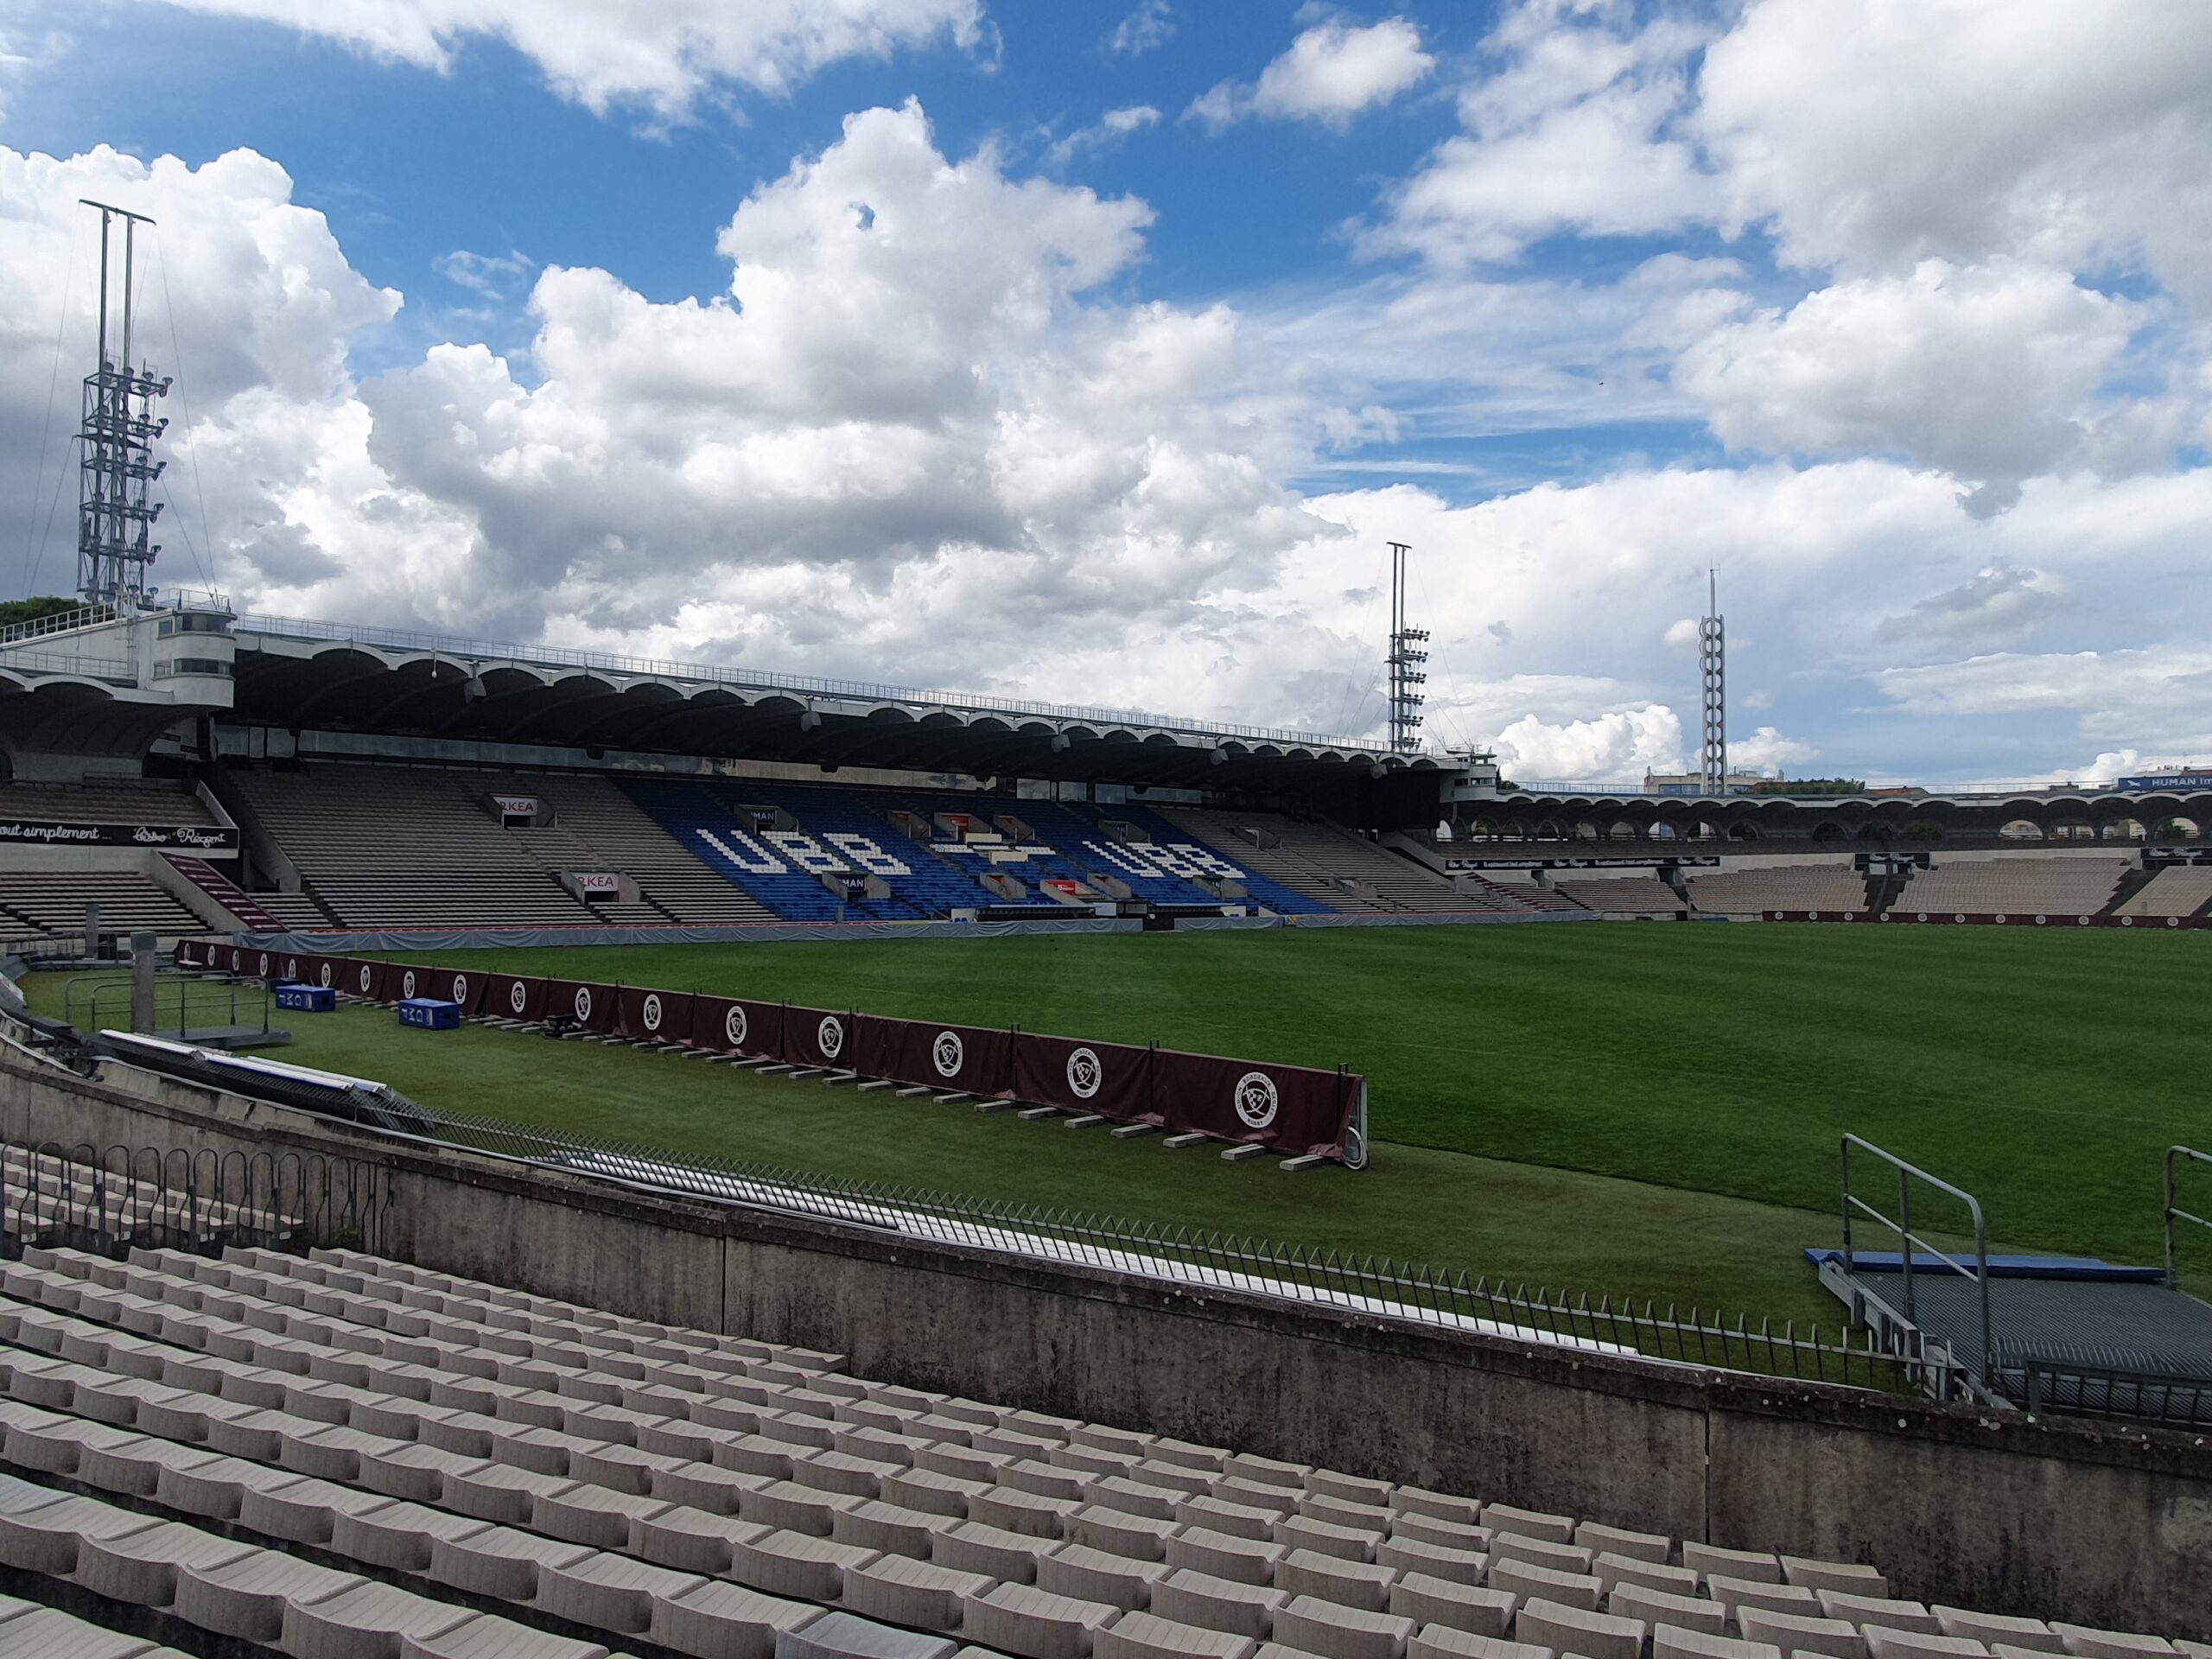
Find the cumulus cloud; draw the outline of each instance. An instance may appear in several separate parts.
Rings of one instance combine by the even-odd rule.
[[[1980,569],[1968,582],[1922,599],[1904,613],[1885,618],[1874,631],[1877,644],[1897,643],[1951,652],[1990,650],[2014,643],[2068,613],[2072,601],[2063,585],[2044,572],[2031,569],[2015,569],[1999,561]]]
[[[1828,455],[1884,453],[1906,455],[1970,480],[2012,482],[2087,461],[2095,451],[2105,389],[2145,308],[2080,287],[2065,270],[2010,264],[1961,270],[1931,258],[1904,276],[1852,279],[1812,294],[1786,312],[1770,309],[1717,327],[1681,354],[1675,381],[1707,408],[1713,431],[1733,449]],[[2136,461],[2163,462],[2164,454],[2140,454]]]
[[[1523,784],[1534,781],[1639,782],[1646,772],[1673,772],[1683,769],[1681,721],[1672,709],[1658,704],[1637,709],[1611,712],[1592,719],[1552,724],[1529,715],[1505,727],[1495,738],[1496,750],[1507,775]]]
[[[435,270],[452,283],[489,299],[505,299],[531,277],[537,264],[516,251],[504,255],[485,255],[458,249],[438,257],[432,264]]]
[[[1242,119],[1311,120],[1341,130],[1364,111],[1386,104],[1427,78],[1436,61],[1422,47],[1419,28],[1405,18],[1395,17],[1370,26],[1355,28],[1337,20],[1318,24],[1298,35],[1288,50],[1268,64],[1255,84],[1222,81],[1195,100],[1185,114],[1217,130]]]
[[[1156,125],[1161,118],[1159,109],[1149,105],[1135,105],[1106,111],[1096,124],[1073,131],[1049,146],[1047,155],[1054,163],[1064,165],[1082,151],[1108,147],[1131,135]]]
[[[657,0],[650,5],[612,5],[601,0],[165,0],[187,10],[269,22],[332,40],[380,58],[444,72],[473,36],[499,40],[536,63],[556,92],[601,114],[617,107],[639,107],[663,118],[684,118],[702,97],[722,85],[780,97],[829,64],[855,57],[879,57],[944,38],[966,48],[980,39],[981,0]]]
[[[1139,5],[1118,22],[1103,43],[1110,54],[1135,57],[1164,45],[1176,30],[1172,8],[1166,0],[1142,0]]]

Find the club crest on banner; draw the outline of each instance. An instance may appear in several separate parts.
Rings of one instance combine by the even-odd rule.
[[[964,1063],[964,1044],[957,1033],[945,1030],[938,1035],[932,1046],[932,1064],[940,1076],[950,1080],[957,1077]]]
[[[527,1005],[527,995],[525,984],[522,980],[517,980],[512,983],[509,999],[512,1010],[517,1014],[524,1014]]]
[[[456,975],[452,982],[451,998],[456,1004],[465,1004],[467,999],[467,980],[465,976]]]
[[[285,968],[285,978],[296,982],[298,976],[298,965],[296,957],[287,958]]]
[[[1263,1072],[1254,1071],[1246,1073],[1238,1079],[1234,1090],[1233,1103],[1237,1118],[1249,1128],[1256,1130],[1264,1129],[1274,1122],[1279,1109],[1279,1095],[1274,1081]]]
[[[1096,1053],[1087,1047],[1076,1049],[1068,1056],[1065,1070],[1067,1082],[1071,1091],[1077,1098],[1088,1101],[1096,1095],[1103,1081],[1103,1066]]]
[[[658,994],[648,994],[644,1000],[641,1009],[641,1014],[644,1025],[648,1033],[657,1033],[661,1026],[663,1015],[662,1005]]]
[[[747,1040],[749,1024],[743,1007],[733,1005],[725,1016],[725,1038],[734,1048],[741,1048]]]
[[[372,969],[365,965],[359,969],[359,982],[360,991],[364,995],[370,992],[372,982]]]
[[[579,986],[575,991],[573,1004],[575,1018],[580,1021],[588,1021],[591,1015],[593,1001],[589,988]]]
[[[841,1052],[844,1037],[842,1023],[834,1016],[824,1016],[817,1028],[817,1041],[820,1051],[826,1058],[835,1059]]]
[[[258,976],[264,977],[268,977],[270,967],[270,958],[266,952],[261,954],[258,959]]]
[[[405,997],[413,998],[416,994],[416,980],[415,973],[410,969],[404,974],[403,983],[403,993]]]
[[[326,988],[332,988],[334,980],[334,976],[331,965],[326,963],[321,965],[319,976],[321,984]]]

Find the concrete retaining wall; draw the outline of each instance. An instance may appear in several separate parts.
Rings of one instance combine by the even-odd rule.
[[[402,1259],[622,1311],[844,1353],[858,1374],[1200,1440],[1715,1543],[1877,1561],[1906,1597],[2180,1636],[2212,1637],[2212,1448],[2191,1439],[1942,1408],[1877,1395],[1444,1333],[1225,1293],[1194,1294],[1099,1271],[1016,1261],[779,1215],[645,1195],[502,1159],[394,1143],[295,1114],[112,1065],[90,1084],[0,1047],[0,1135],[137,1146],[306,1150],[375,1159],[388,1170],[392,1202],[380,1243]]]

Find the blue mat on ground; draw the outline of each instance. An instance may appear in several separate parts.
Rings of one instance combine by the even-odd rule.
[[[1986,1259],[1991,1278],[2021,1278],[2115,1282],[2162,1282],[2165,1274],[2159,1268],[2111,1263],[2089,1256],[1992,1255]],[[1853,1265],[1854,1271],[1871,1273],[1898,1273],[1904,1269],[1901,1253],[1853,1250]],[[1842,1251],[1836,1248],[1807,1248],[1802,1254],[1816,1267],[1842,1262]],[[1914,1253],[1913,1271],[1952,1271],[1944,1261],[1932,1254]],[[1957,1259],[1962,1262],[1970,1259],[1961,1254]]]

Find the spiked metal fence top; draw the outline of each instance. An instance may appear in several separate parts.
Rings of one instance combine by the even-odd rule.
[[[1381,1257],[1272,1243],[1209,1230],[950,1194],[917,1187],[807,1173],[709,1155],[677,1154],[642,1145],[467,1114],[440,1111],[435,1143],[462,1147],[649,1189],[804,1216],[925,1243],[977,1249],[1113,1271],[1196,1289],[1236,1291],[1420,1325],[1720,1369],[1900,1392],[1925,1387],[1931,1363],[1882,1350],[1870,1335],[1725,1319],[1716,1311],[1624,1298],[1575,1296]]]

